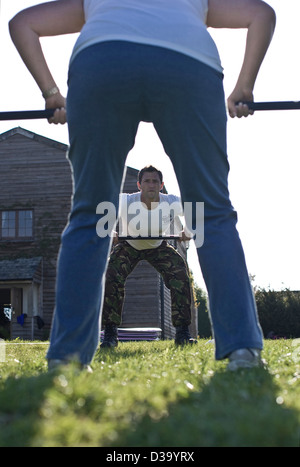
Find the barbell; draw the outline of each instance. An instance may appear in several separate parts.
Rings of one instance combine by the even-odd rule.
[[[40,119],[44,119],[44,118],[48,119],[52,117],[54,113],[55,109],[48,109],[44,110],[40,110],[22,111],[12,111],[0,112],[0,120],[21,120]]]
[[[180,237],[178,236],[172,235],[174,236],[163,236],[165,235],[159,236],[139,236],[135,237],[131,236],[123,236],[119,235],[118,238],[120,240],[180,240]]]
[[[47,109],[45,110],[16,111],[8,111],[0,112],[0,120],[19,120],[42,119],[48,119],[52,117],[54,113],[55,109]],[[300,101],[281,101],[259,102],[254,102],[248,101],[242,103],[248,105],[249,109],[254,111],[291,110],[295,110],[300,109]]]

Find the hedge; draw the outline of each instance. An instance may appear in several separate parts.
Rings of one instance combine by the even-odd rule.
[[[280,291],[258,289],[255,293],[255,295],[260,323],[265,337],[268,338],[296,338],[300,337],[300,292],[291,291],[287,289]]]
[[[277,291],[261,289],[256,289],[255,296],[259,319],[263,332],[265,338],[300,338],[300,292],[291,291],[287,289],[281,291]],[[196,287],[195,293],[196,297],[196,303],[198,307],[198,336],[204,338],[211,338],[212,332],[209,318],[208,305],[208,300],[205,292]]]

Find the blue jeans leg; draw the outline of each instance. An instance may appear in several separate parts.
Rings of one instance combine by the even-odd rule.
[[[83,365],[90,362],[98,345],[100,333],[99,324],[102,301],[104,277],[110,245],[110,237],[101,238],[97,235],[96,226],[100,216],[95,214],[97,205],[102,202],[111,202],[118,209],[118,200],[122,182],[126,156],[133,146],[140,118],[137,114],[137,97],[133,70],[128,69],[128,79],[123,80],[125,69],[121,70],[117,59],[104,52],[99,55],[95,47],[91,47],[79,55],[70,67],[67,108],[70,143],[69,158],[72,164],[74,189],[73,202],[69,222],[62,236],[57,273],[56,301],[48,359],[65,359],[76,356]],[[127,87],[130,82],[131,93]]]
[[[220,360],[236,349],[245,347],[262,348],[262,333],[258,321],[255,301],[246,265],[243,249],[236,226],[237,215],[232,206],[229,195],[228,184],[229,163],[227,158],[226,129],[227,120],[222,80],[222,76],[207,66],[192,59],[176,53],[162,51],[158,61],[151,57],[151,74],[148,79],[149,103],[150,117],[169,157],[173,163],[181,191],[182,202],[194,202],[194,215],[196,210],[195,202],[204,202],[205,211],[204,232],[204,245],[197,249],[200,264],[208,290],[211,318],[216,347],[216,358]],[[165,63],[163,68],[158,63]],[[194,216],[193,224],[197,221]]]

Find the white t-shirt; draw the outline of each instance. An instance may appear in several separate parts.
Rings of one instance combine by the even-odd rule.
[[[71,60],[82,50],[89,46],[104,41],[121,40],[163,47],[182,53],[201,61],[219,71],[223,71],[216,45],[207,30],[206,19],[208,8],[208,0],[84,0],[85,24],[75,45]]]
[[[159,202],[155,208],[150,210],[141,201],[141,192],[130,194],[121,193],[120,197],[119,220],[119,235],[122,236],[142,237],[149,236],[176,235],[182,230],[182,225],[179,217],[183,215],[183,210],[180,198],[174,195],[164,194],[160,193],[160,198]],[[128,243],[137,250],[151,249],[156,248],[162,243],[162,240],[127,240]]]

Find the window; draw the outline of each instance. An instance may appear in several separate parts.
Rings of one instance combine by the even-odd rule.
[[[32,211],[28,210],[26,211],[19,211],[18,214],[19,214],[18,219],[18,236],[21,237],[32,237],[33,232]]]
[[[26,239],[28,240],[33,238],[33,210],[17,210],[15,211],[12,210],[8,211],[1,211],[1,218],[0,239]]]

